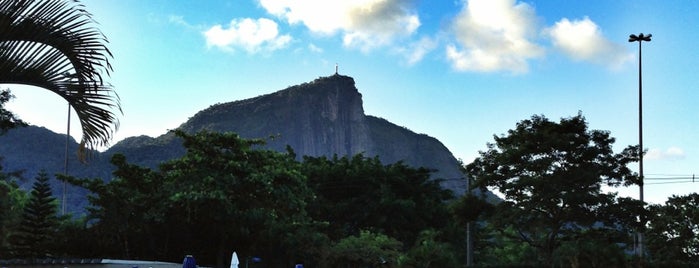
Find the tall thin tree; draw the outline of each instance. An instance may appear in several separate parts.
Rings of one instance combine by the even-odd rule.
[[[48,174],[42,170],[37,176],[31,192],[29,202],[25,207],[22,216],[22,222],[19,228],[19,232],[12,240],[15,257],[26,258],[42,258],[51,256],[53,252],[51,245],[52,239],[54,239],[58,225],[56,199],[53,197],[49,182]]]

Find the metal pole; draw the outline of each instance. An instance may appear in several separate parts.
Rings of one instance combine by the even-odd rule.
[[[466,243],[467,248],[466,261],[466,266],[470,268],[473,264],[473,240],[472,236],[471,227],[472,223],[469,221],[466,226],[466,231],[467,239]],[[468,193],[466,194],[471,195],[472,193],[470,184],[470,177],[466,176],[466,185]]]
[[[641,226],[638,235],[639,250],[638,254],[639,258],[643,259],[643,250],[644,246],[643,241],[643,229],[645,225],[645,215],[644,196],[644,177],[643,154],[643,131],[642,124],[643,120],[642,105],[642,43],[642,39],[637,42],[639,42],[639,173],[640,177],[639,186],[639,198],[643,206],[642,213],[640,216]]]
[[[69,102],[68,106],[67,127],[66,139],[65,144],[65,148],[64,171],[64,175],[68,175],[68,160],[70,133],[70,123],[71,107]],[[67,185],[66,181],[63,181],[62,198],[62,202],[61,215],[65,215],[66,213],[66,199]]]
[[[640,224],[637,234],[638,241],[637,254],[638,255],[642,266],[643,260],[643,232],[646,222],[646,217],[643,185],[644,187],[644,177],[643,154],[644,148],[643,144],[642,119],[643,114],[642,113],[642,43],[644,41],[651,41],[652,34],[645,35],[641,32],[638,36],[631,34],[628,41],[631,42],[639,42],[639,199],[641,202],[643,207],[639,216]]]

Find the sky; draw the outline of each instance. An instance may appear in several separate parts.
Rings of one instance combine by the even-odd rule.
[[[383,118],[413,131],[437,138],[458,158],[468,164],[498,135],[504,134],[522,120],[541,114],[553,121],[583,113],[591,129],[608,130],[616,139],[615,152],[638,143],[638,104],[639,44],[627,42],[630,34],[653,34],[652,41],[642,43],[643,91],[643,142],[648,151],[643,165],[646,178],[645,201],[662,204],[669,196],[693,193],[699,189],[699,180],[693,184],[692,175],[699,172],[699,128],[697,124],[699,91],[695,87],[699,81],[696,71],[699,52],[695,47],[699,22],[699,1],[685,0],[553,1],[481,0],[422,1],[414,0],[208,0],[204,1],[166,0],[82,0],[109,42],[107,46],[115,56],[110,60],[113,70],[108,79],[120,99],[123,113],[119,115],[119,126],[111,145],[129,136],[145,135],[156,137],[178,127],[197,112],[215,104],[250,98],[334,74],[337,63],[340,74],[353,77],[362,96],[366,114]],[[25,121],[66,134],[67,108],[65,101],[45,90],[31,87],[10,86],[15,98],[6,106]],[[639,197],[638,187],[611,189],[625,196]],[[79,125],[73,119],[70,134],[80,140]]]

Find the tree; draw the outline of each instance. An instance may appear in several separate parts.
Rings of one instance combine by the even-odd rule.
[[[23,258],[42,258],[51,256],[53,252],[52,244],[58,224],[56,199],[52,195],[48,174],[44,171],[40,171],[33,186],[29,200],[23,211],[21,224],[19,228],[19,232],[12,239],[13,247],[18,257]]]
[[[217,267],[223,264],[235,248],[251,250],[247,254],[255,253],[268,260],[286,257],[272,255],[266,250],[280,243],[278,237],[284,237],[285,233],[309,222],[306,207],[313,197],[312,190],[308,188],[306,178],[300,171],[299,163],[295,160],[293,152],[283,153],[257,147],[264,145],[264,140],[256,139],[243,139],[234,133],[221,133],[201,132],[195,135],[189,135],[179,130],[174,133],[182,138],[187,153],[182,158],[170,161],[160,166],[160,170],[174,195],[170,197],[178,219],[185,223],[183,232],[191,234],[182,238],[197,241],[186,247],[203,255],[209,254],[211,260],[216,260]],[[202,231],[201,222],[207,222],[210,227]]]
[[[350,236],[343,239],[332,246],[327,257],[324,261],[327,263],[322,267],[346,267],[350,268],[371,267],[382,265],[389,267],[395,267],[398,261],[402,247],[402,243],[395,239],[380,233],[374,233],[362,230],[357,236]]]
[[[434,230],[426,230],[421,232],[414,246],[410,249],[405,257],[400,261],[401,267],[425,267],[423,268],[436,267],[446,268],[453,267],[460,267],[455,250],[450,244],[440,241],[439,236],[443,234]]]
[[[652,259],[657,261],[664,262],[679,261],[689,263],[695,263],[699,262],[699,194],[694,193],[684,196],[671,196],[664,205],[650,205],[649,228],[647,232],[648,242],[648,249]]]
[[[4,108],[4,104],[6,103],[14,97],[9,90],[0,90],[0,135],[3,134],[10,129],[20,126],[25,126],[26,124],[10,111]]]
[[[112,55],[105,45],[106,39],[99,29],[92,27],[94,22],[91,16],[78,1],[60,0],[1,0],[0,5],[0,84],[22,84],[40,87],[51,91],[66,100],[78,115],[82,129],[83,139],[81,144],[90,148],[107,144],[118,124],[115,114],[110,109],[120,107],[119,100],[109,84],[104,83],[103,76],[108,75],[111,70],[109,59]]]
[[[615,193],[603,192],[601,188],[603,184],[610,186],[629,185],[639,181],[626,165],[637,160],[637,148],[629,147],[616,155],[611,148],[614,142],[608,131],[589,130],[584,117],[580,114],[574,117],[561,119],[559,123],[553,122],[542,116],[534,116],[517,124],[516,128],[508,131],[508,135],[494,136],[495,143],[488,144],[488,151],[480,151],[480,156],[466,167],[467,172],[475,179],[475,185],[482,188],[492,187],[504,195],[504,201],[497,205],[493,217],[488,221],[500,230],[514,229],[517,238],[537,249],[539,261],[553,266],[554,254],[563,241],[576,240],[584,230],[611,230],[621,234],[634,224],[640,204],[627,199],[618,199]],[[619,206],[620,201],[626,206]]]
[[[11,255],[10,238],[14,236],[21,222],[22,212],[28,198],[26,192],[20,188],[16,178],[18,174],[14,173],[4,173],[1,165],[0,168],[0,251]],[[0,258],[9,257],[3,253]]]
[[[330,230],[329,236],[335,240],[358,234],[360,230],[369,230],[381,232],[396,239],[407,245],[412,245],[420,232],[427,229],[440,229],[446,225],[445,219],[449,217],[445,202],[452,197],[451,192],[440,187],[439,180],[430,179],[431,170],[423,168],[412,168],[400,162],[386,165],[382,164],[377,157],[371,158],[359,154],[352,157],[304,157],[302,173],[308,176],[309,183],[318,197],[309,207],[309,212],[314,219],[323,222],[328,222]]]
[[[166,191],[165,183],[161,175],[150,169],[127,163],[126,158],[120,154],[112,156],[111,162],[115,167],[114,178],[107,182],[101,179],[78,179],[59,174],[59,180],[64,180],[87,189],[92,193],[87,197],[90,204],[88,208],[88,221],[94,222],[88,231],[92,238],[95,248],[82,254],[98,254],[133,259],[150,257],[164,258],[168,255],[162,250],[168,248],[164,238],[159,231],[166,225],[164,214],[167,208],[167,201],[171,193]]]
[[[114,179],[106,183],[98,180],[65,178],[70,182],[86,188],[95,193],[90,198],[90,216],[97,220],[92,227],[97,237],[102,239],[102,251],[118,257],[149,258],[156,257],[163,260],[179,261],[184,253],[195,255],[200,264],[210,264],[220,268],[229,262],[230,254],[235,250],[242,256],[256,255],[269,262],[291,258],[285,250],[276,250],[279,245],[289,245],[305,239],[313,240],[317,238],[306,229],[310,222],[306,212],[306,206],[313,197],[304,176],[299,172],[299,162],[294,159],[293,154],[259,149],[265,141],[241,139],[236,133],[217,133],[203,132],[191,135],[178,130],[174,133],[182,139],[187,152],[180,158],[165,162],[155,171],[127,163],[125,157],[116,155],[111,159],[116,168]]]

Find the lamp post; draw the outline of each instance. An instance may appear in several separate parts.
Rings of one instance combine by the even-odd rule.
[[[642,112],[642,42],[645,41],[650,42],[651,40],[652,34],[645,35],[641,32],[639,35],[631,34],[628,40],[630,42],[638,42],[639,46],[639,119],[639,177],[639,192],[640,190],[639,198],[642,203],[644,202],[644,190],[643,155]],[[640,216],[641,226],[641,230],[638,231],[638,250],[637,254],[642,260],[643,254],[643,232],[641,231],[644,227],[645,223],[645,206],[642,213]]]

